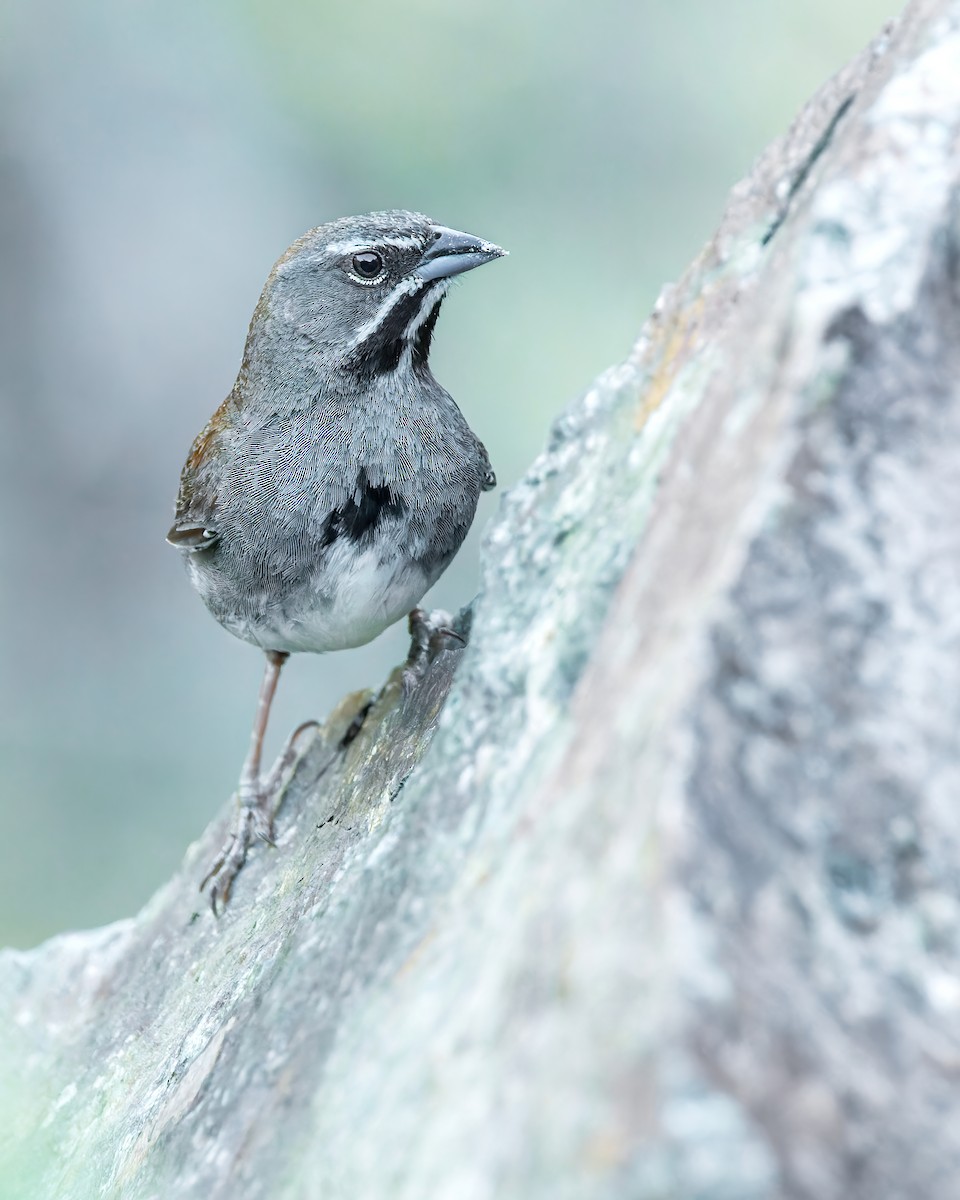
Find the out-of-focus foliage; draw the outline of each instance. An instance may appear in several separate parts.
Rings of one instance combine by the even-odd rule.
[[[163,878],[232,787],[244,752],[261,666],[258,654],[222,633],[190,590],[164,538],[180,465],[192,437],[232,383],[248,318],[272,260],[305,228],[336,215],[379,207],[410,206],[505,244],[512,258],[466,280],[447,304],[436,341],[435,368],[486,442],[504,487],[534,456],[552,416],[602,368],[624,355],[663,282],[678,275],[718,217],[726,191],[817,84],[868,39],[890,13],[890,0],[748,0],[721,6],[711,0],[453,4],[443,0],[206,4],[9,0],[0,19],[0,802],[0,942],[28,943],[58,929],[108,920],[134,909]],[[366,649],[288,666],[276,709],[273,740],[306,715],[322,715],[344,690],[378,682],[405,651],[400,629]],[[433,601],[454,608],[472,595],[480,536],[474,535],[435,591]],[[486,498],[477,527],[498,500]]]

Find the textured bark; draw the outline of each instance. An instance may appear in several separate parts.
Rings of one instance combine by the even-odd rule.
[[[227,828],[228,812],[188,854],[181,873],[133,920],[0,957],[0,1191],[4,1196],[446,1200],[614,1199],[953,1200],[960,1187],[960,822],[960,136],[960,2],[922,0],[817,96],[735,192],[715,239],[659,305],[626,364],[609,372],[557,423],[545,452],[506,498],[488,533],[469,649],[443,651],[410,698],[391,682],[353,742],[338,746],[363,698],[348,699],[317,738],[292,782],[278,823],[279,851],[253,855],[221,920],[199,907],[195,881]]]

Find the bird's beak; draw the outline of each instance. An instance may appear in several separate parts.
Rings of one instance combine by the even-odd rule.
[[[435,225],[431,227],[432,242],[430,241],[414,274],[427,281],[455,275],[469,270],[507,254],[505,250],[495,244],[449,228]]]

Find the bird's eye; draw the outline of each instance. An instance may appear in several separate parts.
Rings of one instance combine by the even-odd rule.
[[[352,267],[357,276],[365,280],[372,280],[378,277],[383,269],[383,261],[380,255],[374,252],[363,252],[354,256],[352,260]]]

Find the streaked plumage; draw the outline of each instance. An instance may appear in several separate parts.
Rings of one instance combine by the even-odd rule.
[[[485,450],[450,396],[431,374],[428,358],[439,309],[453,276],[505,253],[497,246],[437,225],[421,214],[393,211],[337,220],[305,234],[277,262],[264,287],[250,326],[241,368],[232,391],[195,441],[182,473],[175,523],[167,539],[182,551],[192,582],[216,619],[235,635],[272,653],[274,679],[287,652],[339,650],[365,643],[413,608],[450,562],[473,521],[479,494],[496,483]],[[242,779],[239,801],[262,835],[265,804],[260,780],[257,729]],[[225,901],[237,864],[219,894]]]

